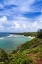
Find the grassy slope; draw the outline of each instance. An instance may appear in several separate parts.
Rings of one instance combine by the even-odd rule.
[[[42,39],[40,39],[36,38],[32,40],[23,44],[24,45],[20,45],[18,48],[18,52],[14,54],[13,52],[11,55],[10,54],[12,61],[10,62],[13,64],[13,63],[16,64],[36,64],[38,60],[40,63],[38,64],[41,64],[42,63],[42,62],[41,61],[42,59]],[[13,58],[14,59],[12,59],[12,58]]]
[[[2,64],[42,64],[42,39],[36,38],[30,41],[28,41],[21,45],[17,48],[17,51],[13,51],[11,54],[8,55],[8,60],[7,61],[5,61],[5,63],[2,63]],[[1,64],[1,63],[0,64]]]

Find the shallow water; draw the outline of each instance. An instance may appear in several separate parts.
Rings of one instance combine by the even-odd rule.
[[[11,51],[16,49],[20,44],[22,44],[27,41],[31,40],[32,39],[22,35],[14,35],[10,34],[12,35],[9,34],[8,35],[0,37],[0,48],[4,49],[5,51],[10,53]]]

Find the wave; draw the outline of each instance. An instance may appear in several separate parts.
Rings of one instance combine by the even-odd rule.
[[[12,35],[10,35],[6,37],[13,37],[15,35],[10,34]]]
[[[4,39],[4,37],[1,37],[0,39]]]
[[[24,35],[14,35],[12,34],[6,37],[20,37]]]

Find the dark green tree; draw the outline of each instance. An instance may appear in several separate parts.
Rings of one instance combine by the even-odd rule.
[[[40,38],[42,38],[42,29],[38,29],[37,33],[37,37]]]

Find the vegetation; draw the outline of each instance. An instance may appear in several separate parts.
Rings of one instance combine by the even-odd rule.
[[[5,51],[0,49],[0,64],[42,64],[42,36],[39,36],[39,35],[41,35],[42,33],[41,30],[39,32],[37,32],[37,36],[38,38],[35,38],[30,41],[28,41],[23,44],[22,45],[18,46],[17,50],[12,51],[12,53],[8,54]],[[39,36],[39,37],[38,36]]]
[[[36,36],[35,37],[37,36],[37,32],[26,32],[28,33],[24,32],[24,36],[32,36],[30,37],[34,36],[32,37]]]
[[[37,33],[37,37],[40,38],[42,38],[42,29],[39,29]]]
[[[37,36],[37,32],[24,32],[22,33],[8,33],[11,34],[21,35],[28,36],[35,36],[36,37]]]

